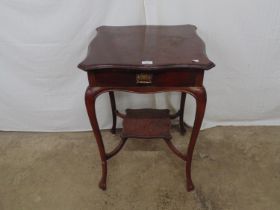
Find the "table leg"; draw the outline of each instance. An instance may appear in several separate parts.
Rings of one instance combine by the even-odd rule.
[[[184,135],[186,132],[186,130],[184,122],[184,111],[185,107],[186,93],[181,93],[180,109],[179,123],[180,129],[181,134]]]
[[[194,124],[190,140],[188,147],[186,158],[186,169],[187,189],[189,191],[193,191],[194,187],[191,176],[191,167],[193,152],[196,142],[201,126],[205,111],[207,96],[206,91],[204,87],[192,87],[194,88],[190,88],[188,92],[195,98],[196,102],[196,112]]]
[[[114,93],[113,91],[109,91],[110,100],[111,104],[112,114],[113,123],[112,126],[111,133],[115,134],[116,132],[116,119],[117,121],[116,112],[116,106]]]
[[[196,101],[196,114],[193,128],[190,140],[188,147],[186,156],[180,153],[179,155],[177,151],[174,152],[181,158],[186,161],[186,172],[187,190],[191,192],[194,188],[191,176],[191,168],[192,158],[193,152],[200,129],[204,115],[206,104],[207,97],[205,87],[191,87],[187,88],[178,89],[174,88],[174,89],[169,88],[165,91],[172,91],[170,90],[179,91],[192,95]],[[92,127],[98,146],[102,163],[102,175],[101,179],[99,183],[99,187],[104,190],[106,189],[107,169],[107,160],[119,152],[125,143],[126,139],[122,139],[119,145],[110,153],[106,154],[102,138],[98,124],[96,116],[95,103],[97,96],[103,93],[111,91],[109,88],[100,88],[88,87],[86,91],[85,98],[86,105],[88,114]],[[149,93],[156,92],[163,89],[148,90],[146,91],[130,88],[129,90],[121,88],[118,88],[118,90],[133,92]],[[175,149],[173,147],[171,149]]]
[[[106,189],[107,169],[107,159],[103,142],[101,134],[96,116],[96,110],[95,105],[96,99],[99,93],[96,89],[92,87],[88,87],[85,94],[85,100],[87,111],[90,121],[98,146],[102,163],[102,175],[101,179],[99,183],[99,187],[104,190]]]

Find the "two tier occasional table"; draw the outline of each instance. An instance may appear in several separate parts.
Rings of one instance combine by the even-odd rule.
[[[204,115],[206,104],[206,91],[203,85],[203,81],[204,71],[212,68],[216,65],[207,58],[205,51],[205,46],[203,42],[196,33],[196,27],[192,25],[162,26],[151,26],[102,26],[97,29],[97,35],[90,44],[87,57],[80,63],[78,67],[87,72],[89,84],[86,90],[85,97],[86,106],[89,118],[99,150],[102,164],[102,176],[98,186],[104,190],[106,189],[107,171],[107,161],[119,152],[129,138],[160,138],[164,139],[170,149],[180,158],[186,162],[186,176],[187,190],[192,191],[194,187],[191,176],[191,165],[193,152]],[[114,95],[114,91],[122,91],[134,93],[142,93],[177,92],[181,93],[181,99],[179,111],[171,114],[168,109],[127,109],[125,113],[121,113],[117,110]],[[123,128],[120,137],[120,142],[118,146],[110,152],[106,152],[96,116],[96,112],[95,105],[97,97],[104,93],[109,93],[112,110],[113,120],[112,133],[116,133],[116,123],[117,117],[123,118]],[[196,112],[194,124],[186,153],[185,155],[177,149],[173,144],[171,140],[170,130],[170,120],[179,117],[179,124],[181,133],[185,132],[183,117],[186,95],[189,94],[195,98],[196,102]]]

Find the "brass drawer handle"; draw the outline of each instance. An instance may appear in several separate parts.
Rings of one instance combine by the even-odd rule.
[[[152,82],[152,74],[144,73],[139,73],[141,74],[137,74],[136,77],[136,83],[139,84],[151,84]]]

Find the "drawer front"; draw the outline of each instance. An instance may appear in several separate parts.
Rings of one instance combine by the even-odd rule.
[[[202,84],[204,70],[193,70],[191,71],[169,71],[151,72],[145,71],[147,72],[128,72],[116,71],[90,72],[88,73],[90,84],[91,86],[106,87],[125,87],[132,86],[130,87],[141,86],[176,87],[189,86],[201,86]]]

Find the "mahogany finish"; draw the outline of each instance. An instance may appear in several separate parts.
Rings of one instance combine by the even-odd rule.
[[[206,56],[204,42],[196,35],[196,27],[192,25],[181,25],[177,26],[102,26],[97,29],[97,35],[90,44],[88,54],[84,61],[77,66],[88,73],[89,85],[85,94],[85,100],[88,114],[98,146],[102,164],[102,176],[98,186],[104,190],[106,189],[107,171],[107,160],[117,154],[125,144],[127,138],[134,137],[144,138],[159,137],[164,139],[171,150],[179,157],[186,162],[186,170],[187,190],[192,191],[194,187],[191,177],[191,170],[192,156],[196,141],[202,122],[205,110],[207,97],[205,88],[203,86],[203,80],[204,70],[211,69],[215,65]],[[117,111],[115,100],[114,91],[121,91],[135,93],[181,92],[181,100],[180,107],[177,113],[171,114],[166,110],[153,110],[149,109],[135,110],[128,110],[125,115]],[[106,152],[96,116],[95,104],[97,97],[104,93],[109,93],[113,118],[112,133],[116,133],[116,125],[117,117],[124,118],[124,127],[120,143],[115,149],[110,152]],[[195,98],[196,102],[196,114],[193,129],[186,153],[182,153],[173,145],[169,131],[170,120],[179,117],[180,130],[182,134],[186,132],[183,118],[186,95],[187,93]]]
[[[126,112],[126,116],[123,121],[123,128],[122,135],[121,133],[122,138],[156,138],[171,139],[170,130],[171,122],[170,124],[169,111],[168,109],[161,110],[153,109],[127,109]]]
[[[205,46],[203,41],[196,35],[196,26],[190,25],[178,25],[176,26],[102,26],[97,29],[97,35],[90,44],[89,49],[89,53],[85,60],[78,66],[84,70],[113,69],[120,68],[118,69],[160,71],[164,69],[181,69],[190,68],[208,70],[215,66],[207,57],[205,53]],[[143,65],[141,61],[153,61],[153,64],[149,65]],[[199,62],[195,62],[195,60],[199,60]]]
[[[91,85],[102,87],[109,87],[107,86],[114,87],[125,86],[127,87],[143,85],[156,86],[200,86],[202,85],[204,70],[191,70],[185,71],[181,70],[181,71],[172,70],[159,72],[147,73],[147,71],[142,71],[138,73],[132,70],[127,72],[120,70],[118,71],[114,71],[106,72],[108,71],[100,72],[95,72],[93,71],[88,73],[90,79],[89,81]],[[151,76],[151,81],[145,84],[137,82],[137,76],[142,74]]]

